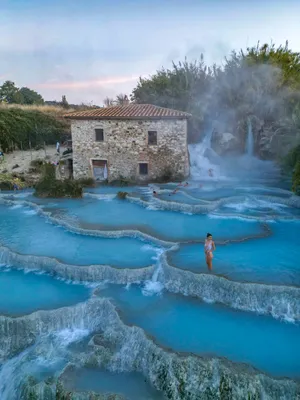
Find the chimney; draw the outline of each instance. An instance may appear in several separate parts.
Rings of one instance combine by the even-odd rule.
[[[124,105],[129,105],[129,100],[126,94],[124,97]]]

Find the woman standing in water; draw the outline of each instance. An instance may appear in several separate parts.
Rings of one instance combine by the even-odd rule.
[[[216,248],[216,247],[211,234],[207,232],[207,236],[205,242],[204,249],[206,258],[206,262],[209,270],[212,270],[212,266],[213,252]]]

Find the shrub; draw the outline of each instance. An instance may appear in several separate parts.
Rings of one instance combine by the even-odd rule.
[[[292,181],[292,190],[296,195],[300,196],[300,160],[298,160],[295,167],[293,174]]]
[[[0,173],[0,189],[3,190],[13,190],[15,184],[21,189],[22,189],[26,186],[24,177],[16,175],[17,174],[6,174]]]
[[[74,198],[81,198],[83,193],[82,185],[78,182],[73,180],[66,180],[60,181],[55,178],[55,166],[51,164],[47,163],[43,165],[43,175],[35,187],[35,196],[40,197],[47,198],[45,197],[54,198],[61,198],[65,197]]]
[[[299,162],[300,158],[300,145],[298,145],[289,152],[284,158],[282,163],[284,168],[285,169],[289,170],[293,170],[295,167],[298,160]]]
[[[30,167],[29,172],[34,173],[41,173],[43,169],[43,167],[44,161],[40,159],[34,159],[36,160],[32,160],[30,164],[31,168]]]
[[[127,192],[119,191],[117,194],[117,198],[123,200],[125,200],[128,194]]]
[[[35,185],[35,194],[37,197],[48,198],[46,197],[53,198],[62,198],[66,197],[73,198],[81,198],[83,193],[82,186],[78,182],[71,180],[64,180],[62,181],[50,178],[43,178]]]

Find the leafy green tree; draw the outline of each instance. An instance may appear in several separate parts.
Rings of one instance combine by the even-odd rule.
[[[1,87],[0,88],[0,102],[11,103],[15,103],[22,100],[20,95],[18,95],[19,90],[18,89],[15,85],[15,83],[11,81],[5,81]]]
[[[19,91],[22,97],[22,104],[26,104],[28,105],[33,104],[40,105],[44,104],[44,100],[42,96],[38,93],[26,87],[22,87]]]
[[[65,109],[69,108],[69,104],[67,100],[65,95],[63,95],[62,98],[61,104],[63,108],[67,108]]]

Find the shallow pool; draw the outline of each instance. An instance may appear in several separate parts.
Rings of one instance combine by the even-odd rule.
[[[159,296],[145,296],[141,287],[132,285],[129,289],[119,286],[113,286],[101,291],[101,295],[111,297],[120,310],[121,316],[126,323],[140,326],[160,344],[175,351],[190,352],[204,356],[218,356],[225,357],[235,362],[247,363],[266,372],[279,376],[300,377],[300,326],[278,321],[271,317],[259,316],[249,313],[235,311],[224,306],[208,304],[192,299],[165,293]]]
[[[294,261],[300,258],[300,221],[295,222],[278,222],[271,225],[271,236],[264,238],[218,246],[213,262],[213,272],[234,280],[274,284],[285,285],[295,285],[300,286],[300,265]],[[182,244],[179,249],[173,252],[169,252],[168,258],[170,263],[175,266],[193,271],[197,273],[205,273],[209,272],[206,265],[203,248],[203,245],[197,244]],[[286,240],[288,234],[288,244],[284,245]]]
[[[73,390],[120,393],[129,399],[160,399],[172,392],[184,399],[179,381],[193,375],[189,389],[208,391],[228,378],[238,386],[236,393],[242,393],[241,397],[247,397],[245,382],[250,382],[248,389],[256,398],[265,391],[271,399],[283,389],[282,399],[296,398],[294,388],[300,378],[300,306],[300,269],[298,261],[300,254],[300,200],[280,186],[263,185],[258,179],[254,184],[231,182],[193,182],[172,196],[167,192],[177,187],[173,184],[123,188],[100,187],[86,190],[83,199],[36,199],[29,193],[21,193],[5,203],[0,194],[0,263],[5,264],[0,267],[0,336],[4,337],[2,355],[10,354],[0,366],[0,399],[10,400],[16,397],[27,371],[39,382],[51,377],[58,378],[68,362],[76,365],[75,373],[66,374],[68,389]],[[84,270],[92,289],[74,282],[58,280],[51,276],[24,271],[34,268],[50,272],[53,267],[60,277],[82,277],[76,272]],[[204,258],[203,245],[207,232],[212,233],[217,246],[214,256],[212,271],[208,271]],[[171,363],[179,367],[167,377],[168,387],[159,379]],[[133,199],[118,200],[115,195],[120,189],[133,193]],[[205,378],[193,374],[199,363],[204,366]],[[93,346],[93,335],[103,338],[103,348]],[[85,367],[92,362],[94,367],[100,352],[104,358],[94,370]],[[149,382],[158,382],[164,393],[158,393]],[[23,270],[7,265],[8,260],[14,260]],[[10,337],[4,336],[17,320],[19,328],[12,329]],[[23,338],[20,326],[27,326],[27,338]],[[186,356],[192,354],[198,358],[195,365]],[[202,206],[200,215],[191,213],[198,205]],[[291,380],[286,384],[274,378],[287,377]],[[101,265],[113,266],[102,274]],[[153,188],[159,192],[158,199],[153,198]],[[170,200],[175,203],[175,211],[170,211]],[[209,299],[216,299],[223,304],[211,304]],[[206,303],[188,296],[188,294],[204,299]],[[42,308],[46,313],[29,314]],[[112,373],[113,367],[122,374]],[[98,281],[103,275],[107,281]],[[233,282],[219,277],[224,276]]]
[[[154,264],[153,258],[156,254],[156,248],[140,240],[133,238],[116,238],[118,239],[96,237],[84,235],[80,235],[69,232],[63,228],[50,223],[44,218],[38,215],[35,210],[28,207],[16,206],[9,207],[0,205],[0,244],[7,247],[16,252],[29,255],[47,256],[56,258],[65,263],[76,265],[82,265],[105,264],[122,268],[133,268],[144,267]]]
[[[63,379],[64,386],[69,390],[75,390],[84,392],[91,391],[101,394],[110,393],[120,394],[129,400],[162,400],[166,398],[163,395],[152,387],[140,373],[133,372],[129,373],[115,373],[103,370],[92,368],[83,368],[75,370],[68,371],[64,374]]]
[[[91,290],[82,285],[74,284],[68,284],[62,281],[49,276],[2,267],[0,270],[0,314],[15,316],[32,313],[32,312],[43,309],[46,310],[73,305],[80,302],[86,301],[91,295]]]

